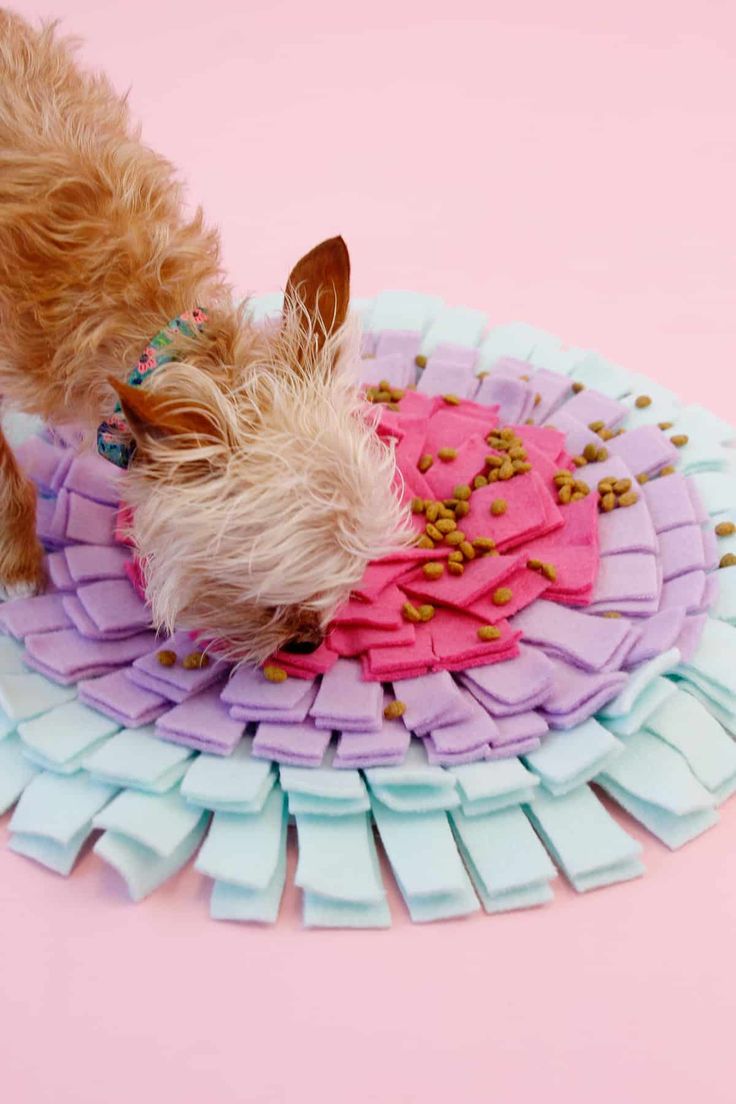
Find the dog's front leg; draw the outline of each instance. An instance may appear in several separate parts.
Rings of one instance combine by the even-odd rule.
[[[0,591],[9,598],[32,595],[43,589],[45,582],[43,563],[43,551],[36,535],[36,494],[34,486],[20,471],[15,457],[0,427]]]

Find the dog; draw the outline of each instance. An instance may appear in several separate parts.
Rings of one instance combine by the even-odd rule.
[[[368,563],[404,547],[412,535],[409,520],[396,492],[394,459],[355,383],[359,335],[348,313],[350,266],[346,244],[338,236],[320,244],[297,263],[286,282],[284,313],[276,326],[257,326],[234,304],[220,267],[218,235],[206,225],[201,210],[185,217],[180,186],[169,163],[141,143],[125,105],[104,77],[83,73],[74,62],[75,43],[59,38],[55,24],[34,28],[14,14],[0,8],[0,393],[4,403],[57,424],[79,423],[91,443],[99,424],[128,429],[133,445],[132,461],[123,478],[123,500],[131,506],[133,543],[143,568],[147,598],[156,628],[206,630],[234,660],[259,662],[291,641],[307,650],[318,645],[332,616],[361,578]],[[34,594],[44,587],[43,553],[35,531],[35,493],[0,432],[0,581],[8,596]],[[164,333],[166,362],[146,376],[155,353],[151,335]]]

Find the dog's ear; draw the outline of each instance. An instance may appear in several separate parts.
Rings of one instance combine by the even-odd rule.
[[[122,409],[132,433],[139,445],[143,445],[148,441],[158,441],[183,435],[205,437],[213,436],[213,424],[203,413],[190,409],[182,409],[180,405],[162,392],[152,392],[145,388],[132,386],[108,376],[108,381],[118,396]]]
[[[350,262],[347,247],[342,237],[337,236],[319,244],[297,262],[288,279],[285,293],[288,301],[302,303],[304,310],[303,325],[309,328],[318,351],[324,343],[344,322],[348,313],[350,290]]]

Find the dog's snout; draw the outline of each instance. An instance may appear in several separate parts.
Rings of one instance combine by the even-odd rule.
[[[287,643],[283,649],[285,652],[293,654],[310,654],[316,651],[320,646],[322,642],[322,638],[318,639],[313,638],[309,639],[304,639],[294,638]]]

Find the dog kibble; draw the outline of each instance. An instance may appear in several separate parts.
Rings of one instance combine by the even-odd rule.
[[[585,445],[582,456],[589,462],[596,462],[598,451],[598,446],[597,446],[591,442]]]
[[[207,654],[199,651],[195,651],[185,656],[182,662],[183,667],[188,670],[192,670],[196,669],[205,668],[209,665],[210,660]]]
[[[462,530],[456,529],[446,536],[446,543],[451,546],[459,546],[465,539],[465,534]]]
[[[504,462],[504,458],[493,454],[486,456],[486,463],[488,467],[493,468],[500,468]]]
[[[470,508],[470,504],[464,501],[460,501],[455,509],[455,516],[459,519],[465,517],[469,512]]]
[[[423,622],[429,622],[435,616],[435,607],[430,604],[422,604],[418,609],[420,620]]]
[[[176,651],[165,649],[158,652],[156,656],[159,664],[164,667],[172,667],[176,664],[177,658]]]
[[[267,665],[263,670],[264,677],[269,681],[275,683],[283,683],[288,677],[287,671],[280,667],[271,665]]]
[[[689,438],[686,434],[674,434],[670,439],[671,443],[676,447],[679,448],[683,447],[688,444]]]
[[[586,466],[588,462],[585,457],[581,455],[576,456],[572,457],[573,464],[578,467]]]
[[[613,485],[612,490],[617,494],[623,494],[631,489],[632,483],[630,479],[626,478],[615,481]]]
[[[603,447],[598,447],[596,455],[596,462],[602,462],[609,458],[609,453],[607,449]]]
[[[430,454],[425,454],[419,459],[418,468],[420,472],[425,473],[432,467],[434,460]]]
[[[732,553],[728,553],[721,557],[719,564],[719,568],[724,568],[734,566],[736,565],[736,554]]]
[[[544,577],[551,582],[555,582],[557,578],[556,569],[554,565],[550,563],[542,563],[541,572]]]
[[[429,579],[439,579],[444,572],[444,564],[436,561],[431,561],[423,565],[423,574]]]
[[[479,475],[474,478],[473,483],[473,489],[479,489],[488,484],[488,479],[483,475]]]
[[[477,537],[472,542],[473,546],[479,553],[486,553],[492,551],[495,547],[495,543],[492,539],[485,537]]]
[[[420,514],[425,512],[425,504],[423,499],[418,497],[414,497],[411,502],[411,510],[413,514]]]
[[[495,590],[492,595],[492,601],[494,605],[502,606],[508,604],[511,600],[513,596],[512,590],[507,587],[500,587]]]
[[[443,447],[438,450],[438,456],[441,461],[448,462],[456,459],[457,455],[457,449],[450,447]]]
[[[732,535],[736,532],[736,525],[730,521],[718,523],[715,527],[715,534],[719,537],[724,537]]]
[[[461,576],[464,572],[464,564],[454,561],[448,563],[448,571],[451,575],[456,576]]]
[[[625,493],[618,496],[618,507],[628,507],[637,503],[639,499],[638,493],[634,491],[628,491]]]
[[[469,541],[465,540],[459,546],[459,550],[467,560],[474,560],[476,553],[474,547]]]
[[[435,523],[439,516],[440,507],[439,503],[430,501],[430,502],[425,503],[425,513],[428,523]]]
[[[490,507],[490,511],[491,515],[497,517],[505,514],[507,510],[507,503],[505,499],[499,498],[492,501]]]
[[[600,509],[604,512],[611,512],[616,506],[616,498],[612,491],[603,495],[599,503]]]
[[[415,357],[415,365],[421,369],[425,368],[427,364],[427,358],[424,354],[420,354]]]
[[[460,397],[455,394],[450,393],[442,395],[442,399],[446,404],[455,406],[459,405],[461,401]]]
[[[672,428],[674,423],[670,421],[663,421],[658,423],[658,428],[663,431],[666,431]]]
[[[643,485],[649,481],[649,475],[644,472],[636,476],[636,480],[639,485]]]
[[[559,488],[558,495],[558,500],[560,504],[567,504],[571,501],[573,493],[573,487],[572,483],[565,483]]]
[[[408,622],[417,623],[421,620],[420,611],[412,603],[407,601],[402,605],[402,615]]]
[[[452,532],[457,528],[456,522],[447,518],[442,518],[437,521],[435,528],[443,535],[447,535]]]
[[[388,720],[393,719],[397,719],[404,715],[406,709],[406,705],[403,701],[395,700],[386,705],[383,711],[384,718]]]
[[[501,631],[496,626],[490,625],[485,625],[478,628],[477,633],[480,640],[485,641],[493,641],[499,639],[501,636]]]
[[[421,536],[417,543],[417,547],[424,549],[433,549],[435,546],[435,544],[426,534]]]
[[[676,469],[673,465],[666,465],[660,470],[659,475],[662,476],[667,476],[675,473]]]
[[[598,433],[605,428],[605,423],[601,420],[597,420],[589,423],[588,427],[593,433]]]
[[[464,558],[462,552],[458,550],[454,550],[448,554],[448,562],[457,562],[461,563],[464,562]]]
[[[536,559],[529,559],[526,565],[529,570],[537,571],[541,571],[543,564],[542,560]]]
[[[648,407],[651,405],[652,401],[651,397],[647,395],[639,395],[635,401],[635,406],[639,409],[643,409]]]
[[[443,539],[443,534],[434,524],[427,524],[425,531],[427,536],[435,542],[441,542]]]
[[[574,479],[573,473],[565,469],[560,469],[554,474],[553,480],[558,487],[566,483],[572,483]]]
[[[572,385],[572,390],[575,394],[579,393],[585,389],[585,385],[579,381],[575,381]]]
[[[617,619],[621,617],[621,614],[617,611],[604,611],[602,615],[603,617],[611,619]]]
[[[471,496],[472,491],[469,485],[465,484],[461,484],[456,486],[453,491],[454,497],[460,501],[467,501]]]

